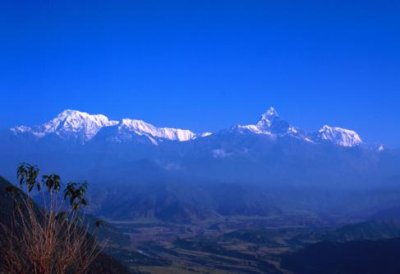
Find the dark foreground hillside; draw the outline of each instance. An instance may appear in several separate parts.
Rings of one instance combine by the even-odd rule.
[[[100,273],[108,274],[129,273],[127,269],[121,264],[117,261],[108,255],[103,252],[97,258],[90,268],[89,273],[97,274]],[[10,194],[5,190],[12,185],[7,181],[4,178],[0,177],[0,224],[8,225],[10,224],[11,216],[13,211],[14,203],[13,199]],[[2,268],[2,255],[0,252],[0,273],[4,273],[4,270]],[[2,240],[4,236],[2,232],[0,235],[0,240]]]

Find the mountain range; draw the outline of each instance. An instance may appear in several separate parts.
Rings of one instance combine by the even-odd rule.
[[[119,219],[142,218],[153,218],[166,221],[185,221],[207,217],[239,215],[261,215],[302,210],[329,216],[337,214],[360,214],[364,216],[400,205],[397,199],[397,188],[400,177],[400,155],[399,151],[365,143],[356,131],[338,127],[324,126],[318,130],[310,132],[292,125],[279,116],[275,108],[269,108],[256,123],[249,125],[237,125],[211,133],[196,133],[187,129],[157,127],[141,120],[125,119],[118,121],[110,119],[103,115],[95,115],[73,110],[65,110],[50,121],[38,126],[17,126],[0,133],[0,174],[11,180],[15,178],[16,167],[22,162],[37,164],[45,173],[57,172],[65,179],[79,181],[88,180],[91,186],[90,191],[94,202],[92,207],[93,213]]]
[[[135,181],[208,181],[273,184],[283,185],[288,184],[355,184],[379,177],[379,181],[389,176],[398,174],[393,169],[397,159],[397,153],[393,156],[391,150],[385,150],[382,145],[377,146],[364,143],[358,133],[352,130],[325,125],[321,129],[310,132],[294,126],[280,117],[277,111],[271,106],[256,123],[248,125],[237,125],[215,132],[195,133],[188,129],[157,127],[141,120],[125,119],[117,121],[100,114],[94,115],[74,110],[65,110],[46,123],[36,126],[17,126],[3,132],[0,136],[0,150],[7,159],[0,160],[5,175],[14,174],[15,167],[19,162],[28,161],[64,173],[66,177],[90,179],[96,181],[126,181],[126,174],[133,174]]]
[[[130,142],[140,139],[145,139],[152,144],[157,145],[164,141],[170,141],[183,142],[192,141],[199,138],[206,138],[214,134],[219,134],[209,132],[197,134],[188,129],[184,129],[161,127],[157,127],[142,120],[130,119],[123,119],[119,121],[112,120],[105,116],[100,114],[92,115],[85,112],[74,110],[65,110],[59,114],[53,119],[41,125],[32,127],[22,125],[10,129],[16,135],[29,135],[37,139],[53,136],[65,140],[76,140],[82,144],[86,144],[94,139],[102,138],[111,142]],[[273,107],[270,107],[256,124],[246,125],[236,125],[229,129],[231,133],[264,135],[274,139],[284,137],[290,137],[316,144],[326,142],[345,147],[353,147],[363,144],[362,139],[355,131],[342,128],[325,125],[319,130],[314,132],[308,132],[293,126],[281,118]]]

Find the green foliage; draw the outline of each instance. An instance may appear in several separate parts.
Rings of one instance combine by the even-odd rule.
[[[81,184],[72,182],[67,185],[67,186],[64,191],[64,199],[68,199],[71,207],[71,209],[75,211],[80,209],[83,206],[87,206],[88,202],[85,198],[85,194],[87,190],[87,184],[86,182]]]
[[[45,186],[50,194],[54,193],[58,193],[61,189],[61,179],[59,175],[53,173],[49,175],[43,175],[41,180],[38,180],[40,170],[37,166],[26,163],[21,163],[17,170],[17,176],[21,189],[25,188],[28,194],[36,188],[39,193],[42,189],[42,186]],[[64,200],[69,201],[70,209],[73,211],[77,211],[83,207],[88,205],[88,202],[85,196],[88,186],[87,182],[81,183],[71,182],[66,185],[64,192]],[[8,190],[13,193],[17,193],[17,188],[13,189]],[[61,218],[61,214],[59,217]]]
[[[41,186],[39,181],[37,181],[37,178],[39,174],[39,168],[33,165],[32,165],[25,163],[21,163],[17,170],[17,177],[19,181],[20,186],[22,187],[26,186],[28,192],[31,192],[36,185],[37,188],[39,192],[41,190]]]
[[[42,181],[43,183],[47,188],[49,192],[54,191],[58,192],[60,190],[61,184],[61,180],[59,175],[55,174],[50,174],[52,175],[44,175]]]

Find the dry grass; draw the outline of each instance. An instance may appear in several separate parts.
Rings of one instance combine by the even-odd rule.
[[[1,224],[2,241],[0,248],[1,256],[3,261],[0,268],[3,273],[26,273],[39,274],[86,273],[89,267],[102,251],[102,248],[96,243],[96,239],[88,234],[88,228],[81,227],[77,211],[73,210],[64,214],[60,213],[64,206],[64,202],[59,202],[60,200],[56,192],[50,191],[48,196],[43,196],[45,203],[44,209],[39,209],[28,195],[20,195],[14,196],[15,204],[11,220],[11,224]]]

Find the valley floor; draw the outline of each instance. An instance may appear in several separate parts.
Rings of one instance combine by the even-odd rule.
[[[291,273],[281,267],[281,256],[291,251],[295,251],[306,245],[318,241],[314,235],[314,230],[323,231],[327,229],[320,224],[315,224],[319,229],[311,229],[300,224],[292,224],[284,226],[278,219],[274,220],[270,218],[238,218],[215,220],[193,224],[172,224],[156,222],[113,222],[111,223],[125,233],[129,234],[131,239],[130,245],[124,248],[110,248],[110,252],[117,258],[126,263],[133,272],[144,273],[252,273]]]

